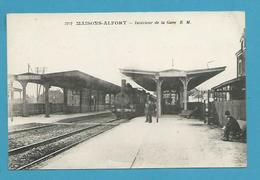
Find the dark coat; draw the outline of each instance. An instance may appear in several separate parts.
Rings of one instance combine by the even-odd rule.
[[[148,103],[147,112],[148,114],[152,114],[154,110],[153,104],[152,103]]]
[[[241,129],[238,122],[234,117],[230,116],[226,119],[228,119],[228,121],[226,125],[226,129],[227,127],[230,131],[235,132],[240,132],[241,130]]]

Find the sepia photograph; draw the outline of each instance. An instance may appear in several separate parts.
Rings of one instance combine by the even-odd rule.
[[[6,18],[7,28],[8,119],[8,170],[105,169],[175,168],[247,168],[247,132],[246,109],[246,27],[244,11],[202,11],[188,12],[125,12],[95,13],[9,13]]]

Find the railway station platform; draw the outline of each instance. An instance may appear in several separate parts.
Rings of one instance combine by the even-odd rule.
[[[153,123],[145,123],[145,117],[140,117],[133,119],[99,135],[72,148],[40,164],[33,168],[38,169],[101,169],[124,168],[190,168],[213,167],[247,167],[246,145],[245,143],[221,141],[222,133],[222,129],[208,126],[201,121],[194,119],[186,119],[179,116],[169,115],[165,115],[160,118],[159,123],[155,123],[155,118],[153,118]]]
[[[92,112],[84,113],[65,114],[52,114],[50,117],[46,118],[44,114],[36,115],[25,117],[20,116],[14,117],[12,122],[10,117],[9,116],[8,121],[8,127],[9,127],[17,125],[27,124],[32,123],[52,123],[65,119],[75,118],[92,116],[104,114],[109,113],[111,112],[109,111],[105,110],[107,111]]]

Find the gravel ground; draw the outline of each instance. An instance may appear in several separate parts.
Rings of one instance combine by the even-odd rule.
[[[105,126],[100,126],[93,129],[88,130],[71,136],[55,142],[45,145],[37,147],[23,153],[11,156],[9,156],[9,169],[12,170],[16,169],[29,163],[38,159],[51,153],[67,146],[81,140],[89,137],[102,131],[108,130],[115,126],[113,125],[103,125]]]
[[[20,147],[43,141],[51,138],[54,137],[69,133],[86,127],[87,127],[92,125],[80,125],[75,124],[71,125],[57,125],[49,127],[33,130],[28,131],[9,135],[8,140],[9,138],[9,150]]]
[[[32,130],[22,132],[13,134],[9,134],[8,138],[9,146],[9,150],[20,147],[32,144],[38,142],[46,140],[51,138],[54,137],[69,133],[80,129],[92,126],[91,123],[104,123],[112,119],[108,117],[101,117],[103,118],[89,120],[87,121],[91,124],[81,124],[86,121],[82,120],[81,122],[76,122],[80,124],[69,124],[71,123],[65,124],[56,124],[53,126]],[[25,127],[29,127],[28,125]],[[36,126],[36,125],[37,124],[33,125]]]
[[[68,137],[54,142],[49,144],[44,145],[37,147],[25,152],[15,155],[9,155],[9,169],[13,170],[18,168],[38,159],[51,153],[67,146],[81,140],[89,137],[100,132],[108,130],[114,127],[119,123],[125,122],[125,120],[119,120],[114,122],[87,130],[77,134],[72,135]],[[42,141],[54,137],[69,133],[70,132],[92,126],[94,125],[91,123],[104,123],[112,120],[111,118],[103,117],[85,124],[79,123],[80,124],[72,123],[74,124],[67,123],[69,124],[56,124],[53,126],[25,132],[21,132],[16,134],[9,135],[9,150],[19,147]],[[28,128],[34,126],[40,126],[33,122],[31,125],[28,124],[21,129]]]
[[[17,125],[9,127],[8,129],[9,133],[10,131],[14,131],[30,128],[39,127],[44,125],[48,125],[45,123],[29,123],[27,124]]]

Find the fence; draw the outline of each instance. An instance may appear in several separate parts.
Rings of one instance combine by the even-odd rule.
[[[231,115],[238,120],[246,121],[246,104],[245,100],[233,100],[231,101],[219,101],[212,102],[211,107],[212,105],[211,110],[214,116],[215,120],[217,120],[220,125],[223,126],[226,124],[225,111],[230,111]]]
[[[28,115],[40,114],[44,114],[45,112],[45,104],[43,103],[31,103],[27,104]],[[50,103],[50,113],[64,112],[63,111],[63,103],[54,103],[56,104]],[[16,116],[22,116],[23,112],[23,104],[14,104],[13,107],[13,115]]]
[[[83,106],[81,110],[80,110],[80,106],[67,106],[65,111],[64,107],[65,108],[63,103],[50,103],[50,113],[56,113],[60,112],[71,113],[78,113],[82,110],[82,112],[87,112],[100,111],[109,110],[111,109],[111,105],[108,104],[104,105],[89,106]],[[45,113],[45,104],[43,103],[28,103],[27,106],[28,115],[43,114]],[[13,116],[22,116],[23,112],[23,104],[21,103],[19,104],[14,104],[13,107]],[[10,113],[9,111],[9,115],[10,117]],[[10,103],[9,106],[10,108]]]

